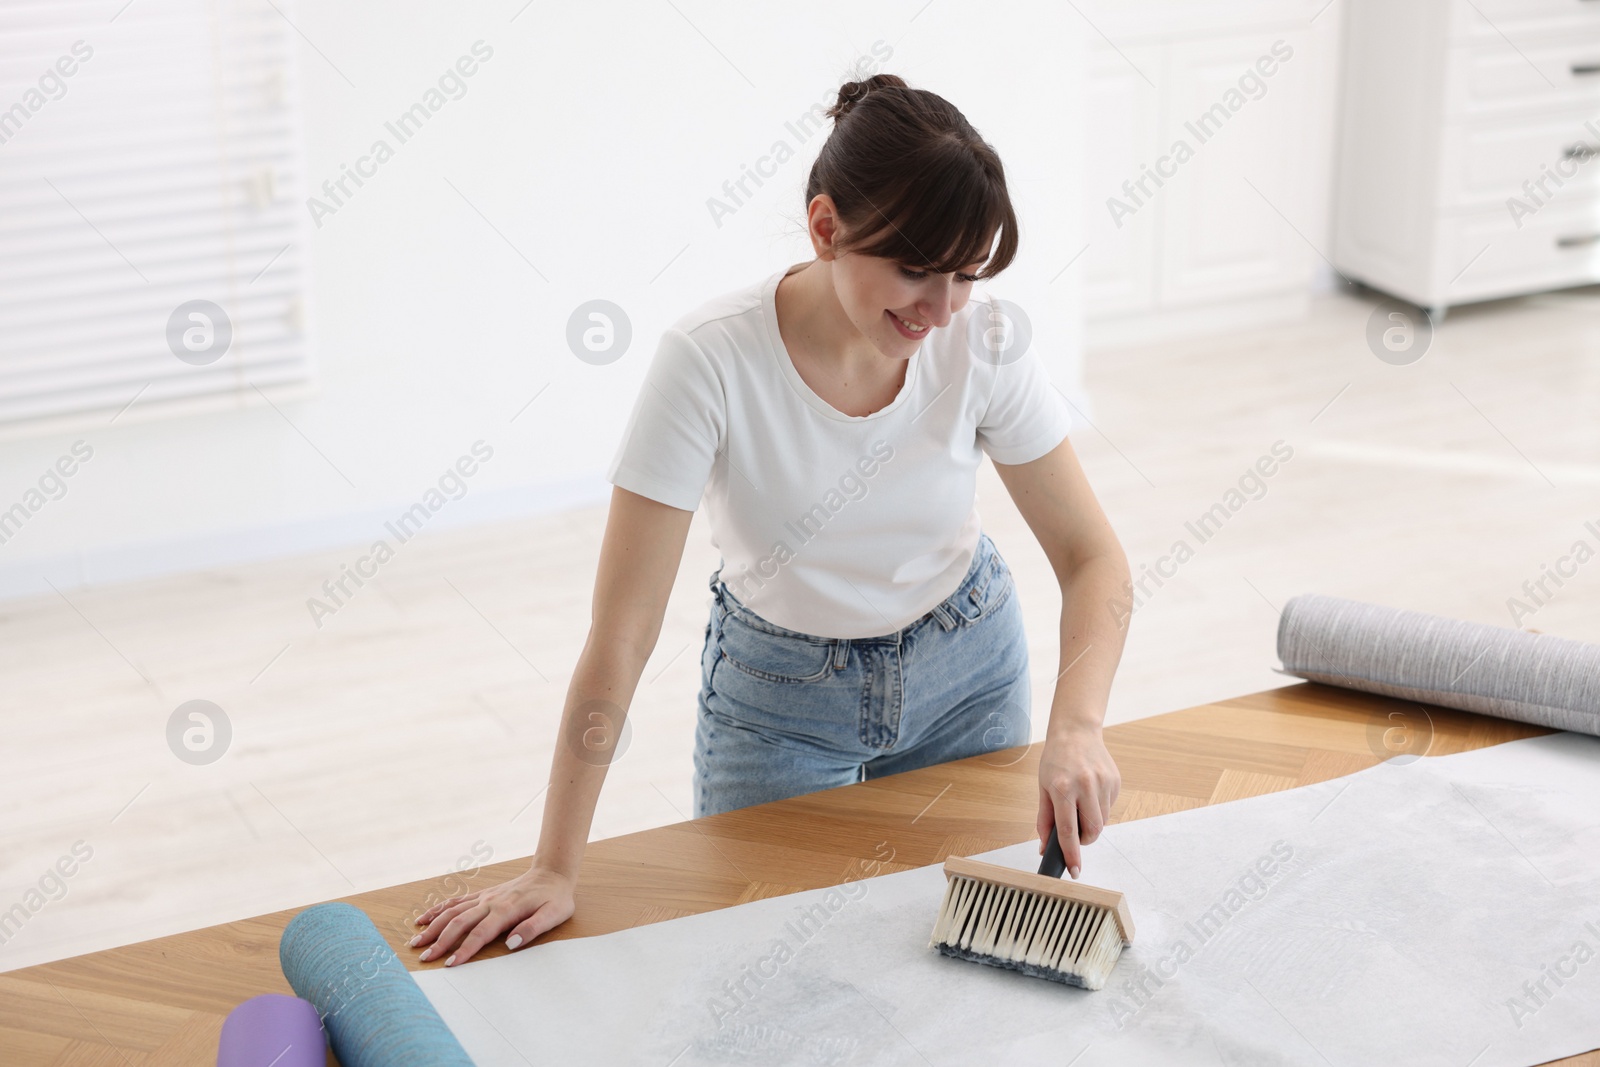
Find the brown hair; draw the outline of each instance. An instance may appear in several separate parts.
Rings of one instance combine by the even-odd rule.
[[[804,194],[807,206],[821,192],[832,197],[845,230],[835,249],[895,260],[914,268],[949,274],[974,261],[987,260],[976,276],[985,280],[1000,274],[1014,259],[1018,241],[1017,224],[998,155],[953,105],[931,91],[910,88],[901,77],[882,73],[840,86],[837,103],[826,112],[835,125],[811,169]],[[999,242],[989,254],[998,230]]]

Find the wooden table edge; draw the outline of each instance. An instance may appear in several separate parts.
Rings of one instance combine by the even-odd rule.
[[[1034,839],[1039,741],[906,773],[589,843],[580,874],[577,915],[535,942],[594,935],[745,902],[917,867]],[[1396,754],[1436,756],[1553,732],[1546,728],[1306,682],[1108,726],[1104,737],[1124,776],[1112,823],[1289,788],[1349,774]],[[6,1060],[15,1067],[96,1062],[213,1064],[223,1018],[241,1001],[264,992],[293,993],[277,964],[281,931],[307,905],[0,973],[0,1044],[26,1042]],[[444,966],[442,961],[419,963],[407,942],[417,929],[409,919],[436,900],[496,884],[526,869],[527,856],[335,899],[364,909],[409,971]],[[1551,1063],[1600,1067],[1600,1049]],[[497,939],[477,959],[506,953]],[[109,1048],[122,1059],[98,1059]]]

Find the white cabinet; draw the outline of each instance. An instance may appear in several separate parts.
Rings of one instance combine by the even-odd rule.
[[[1304,313],[1325,236],[1332,153],[1334,80],[1337,72],[1337,14],[1316,3],[1172,4],[1147,1],[1084,9],[1099,31],[1091,45],[1084,171],[1087,249],[1082,254],[1087,339],[1092,343],[1117,344]]]
[[[1450,305],[1600,281],[1600,1],[1586,0],[1421,0],[1401,6],[1379,0],[1352,0],[1348,3],[1333,255],[1340,272],[1441,315]]]
[[[1167,190],[1168,222],[1161,247],[1158,297],[1163,307],[1185,307],[1282,291],[1307,291],[1313,254],[1287,219],[1306,219],[1305,183],[1300,180],[1307,150],[1299,131],[1308,96],[1306,77],[1296,77],[1295,62],[1305,63],[1305,34],[1286,31],[1234,36],[1169,46],[1164,80],[1170,105],[1168,126],[1195,144],[1195,154]],[[1261,96],[1253,97],[1237,86],[1242,72],[1254,72]],[[1229,92],[1237,92],[1243,103],[1223,121],[1216,105],[1226,108]],[[1265,56],[1273,76],[1262,76],[1254,65]],[[1198,125],[1209,114],[1215,127]],[[1209,140],[1198,141],[1209,128]]]
[[[1089,65],[1084,180],[1089,199],[1089,244],[1084,253],[1083,289],[1086,312],[1091,317],[1146,312],[1155,307],[1157,209],[1119,217],[1120,227],[1112,224],[1103,201],[1109,195],[1119,195],[1122,182],[1138,176],[1139,161],[1149,162],[1159,156],[1157,136],[1160,128],[1159,99],[1140,77],[1141,70],[1155,76],[1161,69],[1162,57],[1160,48],[1125,48],[1122,55],[1104,45],[1093,49]]]

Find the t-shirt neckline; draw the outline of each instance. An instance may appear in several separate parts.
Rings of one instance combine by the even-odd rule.
[[[764,285],[761,296],[762,316],[770,352],[790,386],[811,408],[836,421],[847,422],[862,422],[886,416],[900,407],[912,393],[926,344],[925,339],[910,357],[905,379],[900,390],[890,403],[876,411],[862,416],[853,416],[840,411],[814,392],[799,374],[782,339],[776,314],[775,295],[779,282],[792,270],[806,264],[792,264],[771,275]]]

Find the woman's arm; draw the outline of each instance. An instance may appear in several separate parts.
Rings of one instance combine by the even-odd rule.
[[[569,689],[552,766],[539,843],[533,862],[576,877],[598,796],[638,680],[656,643],[693,514],[614,486],[595,585],[591,629]]]
[[[426,947],[422,959],[434,959],[456,947],[447,962],[464,963],[488,942],[506,933],[511,948],[526,943],[569,918],[574,911],[573,892],[599,794],[638,680],[656,643],[693,514],[614,486],[599,559],[589,634],[570,682],[553,756],[540,837],[529,871],[505,883],[435,904],[416,920],[427,927],[412,943]]]
[[[1037,829],[1042,844],[1054,824],[1069,872],[1076,879],[1081,863],[1080,844],[1092,844],[1105,824],[1120,789],[1120,774],[1104,745],[1101,731],[1112,681],[1122,654],[1130,608],[1130,572],[1125,555],[1086,478],[1068,438],[1034,462],[994,466],[1053,567],[1061,587],[1060,661],[1040,768],[1040,804]]]

